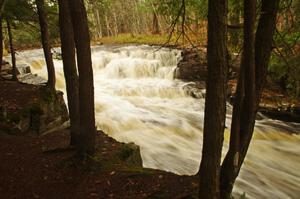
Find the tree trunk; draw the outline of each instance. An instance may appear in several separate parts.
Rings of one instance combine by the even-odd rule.
[[[203,198],[216,199],[220,198],[219,181],[222,145],[225,125],[226,109],[227,71],[227,49],[226,45],[227,35],[227,0],[210,0],[208,10],[208,47],[207,52],[208,68],[207,91],[205,105],[204,132],[202,158],[199,173],[200,178],[199,181],[199,198]]]
[[[258,110],[258,105],[260,100],[262,91],[266,80],[268,64],[269,62],[272,49],[274,32],[276,28],[276,24],[277,14],[279,7],[279,0],[263,0],[262,5],[261,14],[256,33],[255,47],[255,51],[256,55],[255,54],[256,74],[256,86],[257,100],[256,98],[257,106]]]
[[[98,32],[97,30],[98,34],[96,35],[98,35],[98,39],[103,37],[102,28],[102,26],[100,18],[99,10],[97,8],[95,12],[95,16],[96,15],[97,26]]]
[[[2,78],[1,74],[3,61],[3,47],[4,49],[3,44],[3,32],[2,19],[1,12],[0,15],[0,79]]]
[[[16,81],[18,80],[17,77],[16,59],[15,55],[15,51],[13,45],[13,37],[12,35],[10,23],[8,19],[6,19],[7,25],[8,34],[9,38],[10,49],[11,53],[12,69],[12,80]]]
[[[272,37],[274,33],[276,22],[276,14],[278,10],[278,6],[279,0],[263,0],[261,14],[256,34],[255,41],[254,40],[255,14],[255,0],[245,0],[244,7],[245,18],[244,27],[244,49],[239,80],[237,88],[236,99],[233,112],[230,142],[230,147],[222,164],[221,173],[221,190],[222,198],[229,198],[233,188],[233,186],[246,156],[253,133],[255,122],[255,118],[258,108],[264,81],[266,80],[267,68],[270,57],[272,42]]]
[[[91,57],[90,38],[86,11],[83,0],[69,0],[69,4],[71,13],[77,56],[77,60],[79,75],[79,101],[80,123],[80,135],[79,152],[84,155],[87,154],[93,154],[95,150],[95,138],[96,130],[95,125],[94,102],[94,94],[93,73]]]
[[[79,102],[79,86],[77,70],[76,66],[75,53],[74,35],[69,6],[68,0],[59,0],[59,23],[60,27],[61,47],[63,63],[64,73],[66,84],[68,103],[70,122],[70,126],[71,136],[70,145],[77,146],[79,142],[80,125]]]
[[[38,17],[39,15],[39,20],[41,35],[41,39],[44,52],[44,54],[46,62],[48,75],[48,79],[47,86],[48,86],[52,89],[55,89],[55,80],[56,82],[55,76],[55,72],[54,65],[52,57],[50,41],[48,29],[47,18],[44,6],[44,0],[36,0],[37,9]]]
[[[152,34],[160,34],[159,26],[157,14],[156,15],[155,11],[153,11],[153,15],[152,28]]]
[[[106,30],[106,36],[111,36],[111,33],[108,19],[106,15],[105,14],[105,18]]]
[[[6,0],[0,0],[0,79],[2,78],[1,75],[2,68],[3,56],[3,47],[4,49],[3,42],[3,25],[2,27],[3,23],[2,25],[3,19],[2,14],[4,5],[4,1]]]

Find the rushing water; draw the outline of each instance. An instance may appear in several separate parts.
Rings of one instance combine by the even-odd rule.
[[[189,84],[173,78],[176,66],[181,57],[178,50],[161,49],[157,50],[153,47],[145,46],[103,46],[93,48],[93,66],[94,70],[96,122],[98,127],[117,140],[124,142],[133,142],[140,146],[144,167],[161,169],[183,175],[192,175],[196,173],[199,167],[201,157],[203,120],[204,116],[204,99],[197,99],[190,97],[184,88]],[[254,137],[248,154],[235,187],[235,194],[246,192],[248,198],[270,198],[275,199],[300,198],[300,125],[272,120],[265,118],[257,122]],[[19,53],[17,60],[30,65],[33,72],[46,79],[47,75],[42,50],[33,50]],[[64,91],[65,87],[61,60],[55,60],[57,79],[57,88]],[[225,135],[224,155],[228,147],[228,130]],[[228,114],[226,125],[230,126],[230,114]],[[229,113],[232,107],[228,106]]]

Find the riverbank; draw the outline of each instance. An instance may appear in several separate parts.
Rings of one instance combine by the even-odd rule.
[[[89,198],[138,198],[183,198],[187,197],[192,198],[194,194],[197,194],[197,177],[181,176],[162,171],[147,169],[143,168],[139,147],[132,143],[128,144],[121,143],[106,135],[100,131],[97,132],[96,143],[96,154],[87,162],[79,164],[74,158],[76,152],[73,148],[68,148],[70,138],[68,129],[56,130],[46,134],[33,131],[41,128],[30,128],[33,126],[40,125],[40,121],[28,121],[28,129],[21,132],[15,128],[8,128],[7,125],[19,126],[20,117],[25,117],[23,111],[27,107],[31,107],[30,103],[34,103],[36,108],[40,105],[45,106],[45,103],[53,104],[46,94],[42,96],[46,102],[40,100],[41,94],[46,88],[42,86],[18,83],[18,82],[0,80],[1,117],[0,126],[0,198],[11,199],[23,199],[42,198],[46,199],[69,198],[76,198],[80,199]],[[45,117],[52,114],[49,112],[44,112]]]
[[[153,198],[197,198],[192,196],[197,193],[197,177],[180,176],[162,171],[147,169],[143,169],[136,157],[130,161],[131,154],[131,148],[124,144],[120,143],[109,137],[101,132],[97,132],[97,152],[92,163],[83,164],[79,165],[72,160],[75,151],[66,148],[69,142],[69,130],[62,130],[43,136],[38,137],[34,136],[22,136],[0,135],[0,198],[11,199],[42,198],[46,199],[69,198],[75,199],[94,198],[128,198],[132,199]]]

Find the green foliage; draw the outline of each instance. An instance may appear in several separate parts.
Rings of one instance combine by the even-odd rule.
[[[269,67],[270,76],[274,82],[280,85],[282,89],[287,90],[291,94],[297,97],[300,97],[300,58],[300,7],[299,9],[300,4],[299,1],[292,1],[294,2],[283,0],[285,1],[281,1],[280,8],[280,14],[279,12],[277,31],[275,35],[274,42],[275,49],[274,50]]]
[[[274,82],[280,85],[282,89],[286,90],[291,94],[297,97],[299,97],[299,93],[298,93],[300,78],[300,64],[299,66],[300,60],[300,55],[288,58],[287,61],[285,58],[278,55],[273,55],[270,64],[269,68],[270,76]]]
[[[9,20],[12,26],[13,38],[14,42],[17,47],[28,47],[40,45],[40,30],[38,17],[35,2],[35,0],[7,0],[5,3],[3,13],[3,19]],[[50,34],[51,41],[55,41],[59,40],[58,17],[58,9],[57,4],[46,0],[45,8],[48,15],[48,22]],[[3,40],[7,43],[7,39]],[[7,26],[3,26],[4,28]]]

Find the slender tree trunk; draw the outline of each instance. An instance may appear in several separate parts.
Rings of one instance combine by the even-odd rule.
[[[45,10],[44,0],[36,0],[37,9],[38,17],[39,15],[39,20],[41,35],[41,39],[43,47],[44,53],[45,58],[47,67],[48,74],[48,78],[47,87],[48,85],[51,89],[55,89],[55,80],[56,82],[55,74],[55,70],[53,61],[52,57],[50,41],[48,29],[47,18]]]
[[[118,22],[116,12],[113,12],[114,24],[114,29],[113,27],[114,31],[114,36],[118,36],[119,32],[118,31]]]
[[[209,0],[208,9],[208,47],[207,52],[208,68],[207,91],[205,105],[204,132],[202,158],[199,173],[200,178],[199,181],[199,198],[208,199],[220,199],[220,194],[219,186],[220,172],[221,154],[223,142],[223,138],[225,125],[226,111],[227,70],[227,49],[226,45],[227,35],[227,0]]]
[[[276,28],[276,23],[277,13],[279,8],[279,4],[280,0],[263,0],[262,5],[261,14],[256,33],[255,47],[255,51],[256,55],[255,54],[256,74],[256,79],[257,107],[260,100],[262,91],[266,80],[268,64],[269,62],[272,49],[274,32]]]
[[[152,28],[152,34],[159,34],[160,33],[158,20],[157,13],[156,15],[155,11],[153,11],[153,15]]]
[[[3,47],[4,49],[3,42],[3,32],[2,21],[2,17],[0,12],[0,79],[2,78],[1,74],[3,61]]]
[[[96,130],[95,125],[94,102],[94,94],[93,73],[91,57],[90,38],[86,11],[83,0],[69,0],[69,3],[71,14],[77,55],[77,60],[79,75],[79,101],[80,123],[80,137],[79,150],[81,154],[93,154],[95,150],[95,138]]]
[[[8,32],[9,38],[10,49],[11,53],[12,69],[12,80],[16,81],[18,80],[17,77],[16,59],[15,55],[15,51],[13,45],[13,37],[12,35],[10,23],[8,19],[6,19]]]
[[[1,73],[2,69],[3,55],[3,47],[4,49],[3,42],[3,25],[2,27],[3,23],[2,25],[3,19],[2,14],[4,5],[4,1],[6,0],[0,0],[0,79],[2,78]]]
[[[111,33],[109,23],[107,16],[105,16],[105,20],[106,28],[107,36],[111,36],[111,34],[110,31]]]
[[[276,22],[276,16],[278,9],[279,0],[263,0],[261,14],[254,43],[255,1],[253,0],[245,0],[245,6],[244,10],[245,14],[244,37],[244,50],[241,67],[240,76],[236,97],[236,101],[234,107],[229,150],[222,164],[221,175],[221,184],[222,198],[229,198],[235,182],[245,158],[253,133],[255,122],[255,118],[259,105],[260,98],[267,72],[267,68],[272,48],[272,37],[274,33]]]
[[[59,0],[59,21],[60,27],[61,47],[63,62],[64,73],[66,84],[68,103],[70,122],[70,126],[71,136],[70,145],[77,146],[79,142],[80,125],[79,102],[79,86],[77,70],[76,66],[75,51],[74,35],[73,28],[69,6],[68,0]]]
[[[98,32],[97,30],[98,34],[98,38],[102,38],[103,36],[102,30],[102,26],[100,18],[99,10],[97,8],[95,12],[97,24],[98,28],[97,26]]]

